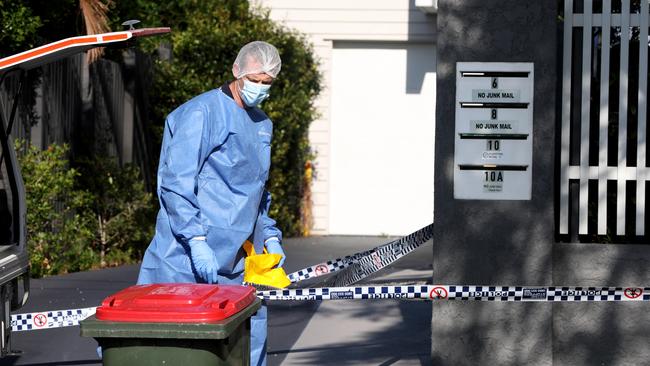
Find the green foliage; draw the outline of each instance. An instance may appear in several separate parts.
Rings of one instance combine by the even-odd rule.
[[[32,276],[37,277],[118,265],[139,261],[152,236],[155,210],[151,193],[146,192],[137,167],[130,165],[120,168],[114,160],[109,158],[99,158],[82,162],[77,169],[69,167],[67,156],[68,146],[51,145],[47,150],[42,151],[21,141],[16,141],[16,150],[21,151],[19,158],[27,195],[28,246],[30,255]]]
[[[135,262],[141,259],[152,236],[155,217],[155,211],[152,195],[146,191],[138,166],[128,164],[121,168],[114,158],[98,157],[93,159],[77,162],[80,172],[79,185],[93,193],[91,208],[97,220],[97,233],[95,243],[95,250],[99,255],[99,265],[103,267]]]
[[[30,49],[43,44],[68,37],[80,35],[83,29],[78,0],[0,0],[0,58]]]
[[[32,46],[35,39],[37,30],[41,25],[41,21],[39,17],[33,14],[32,10],[21,0],[0,0],[0,57],[7,56],[13,53],[16,53]]]
[[[157,126],[157,139],[159,143],[165,116],[175,108],[195,96],[232,80],[232,64],[240,48],[245,44],[254,40],[263,40],[277,46],[282,59],[282,70],[271,89],[271,98],[263,103],[262,108],[274,123],[274,135],[272,151],[272,167],[267,187],[274,197],[270,212],[286,236],[301,234],[301,199],[305,186],[305,163],[311,158],[307,136],[309,124],[317,117],[313,102],[320,89],[320,77],[311,47],[301,35],[283,28],[270,20],[267,13],[260,9],[251,9],[248,2],[237,0],[182,0],[171,2],[159,2],[151,0],[136,0],[132,2],[118,2],[113,12],[114,28],[123,20],[132,18],[141,19],[146,27],[171,26],[172,34],[165,39],[172,44],[173,55],[172,62],[159,60],[155,62],[153,89],[149,93],[153,107],[152,124]],[[141,45],[151,53],[161,40],[152,38]]]
[[[75,169],[69,168],[65,157],[68,147],[54,145],[43,151],[32,146],[26,147],[19,158],[27,196],[26,200],[28,231],[28,244],[32,275],[36,277],[54,274],[90,269],[96,261],[96,256],[89,244],[93,242],[96,223],[88,207],[93,197],[87,192],[74,189],[75,181],[79,174]],[[16,151],[24,148],[24,142],[16,141]]]

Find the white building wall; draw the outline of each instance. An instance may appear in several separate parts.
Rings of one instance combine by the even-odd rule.
[[[320,71],[323,76],[323,89],[316,103],[320,113],[320,118],[312,123],[309,133],[310,143],[316,155],[316,175],[312,187],[314,225],[311,234],[329,234],[330,210],[330,165],[331,69],[333,41],[372,41],[421,42],[434,43],[436,31],[435,16],[427,15],[415,7],[415,0],[253,0],[253,4],[270,10],[270,18],[280,22],[307,35],[313,46],[316,55],[320,63]]]

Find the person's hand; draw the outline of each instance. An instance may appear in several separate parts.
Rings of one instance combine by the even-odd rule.
[[[199,276],[207,282],[212,284],[217,283],[217,278],[218,264],[216,256],[213,250],[210,248],[205,240],[191,239],[189,243],[191,254],[191,259]]]
[[[278,238],[272,238],[268,240],[267,240],[265,244],[268,253],[273,254],[277,254],[281,255],[281,258],[279,263],[277,267],[282,267],[283,263],[285,262],[286,256],[282,248],[282,246]]]

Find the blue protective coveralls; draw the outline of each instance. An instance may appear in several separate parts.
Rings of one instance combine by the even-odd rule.
[[[245,253],[241,246],[247,239],[253,242],[257,253],[262,253],[265,240],[275,236],[282,241],[282,234],[268,214],[271,198],[265,187],[269,172],[272,130],[272,121],[257,107],[243,109],[236,104],[226,83],[222,88],[209,91],[188,101],[169,114],[165,123],[157,183],[161,208],[157,217],[155,235],[144,256],[137,284],[181,282],[188,283],[204,282],[196,273],[193,267],[187,242],[194,237],[205,236],[207,243],[215,253],[219,266],[218,284],[242,284]],[[264,305],[251,320],[251,365],[266,365],[266,309]]]

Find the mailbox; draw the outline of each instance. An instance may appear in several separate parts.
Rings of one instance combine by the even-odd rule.
[[[527,200],[531,199],[532,181],[533,94],[534,67],[532,63],[491,63],[457,62],[455,130],[454,176],[454,199],[506,200]]]

